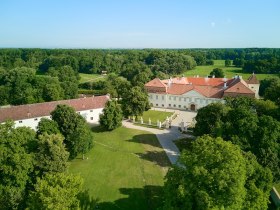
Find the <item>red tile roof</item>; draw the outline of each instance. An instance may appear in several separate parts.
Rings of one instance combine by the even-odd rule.
[[[194,89],[193,85],[176,84],[171,84],[169,88],[167,89],[167,93],[170,94],[177,95],[181,95]]]
[[[221,78],[207,78],[191,77],[187,78],[183,77],[181,78],[173,78],[165,80],[161,80],[157,78],[147,83],[145,86],[148,92],[153,93],[159,93],[177,95],[181,95],[190,91],[193,90],[201,94],[206,97],[213,98],[222,98],[224,95],[224,93],[231,94],[229,93],[234,93],[242,95],[251,95],[255,93],[249,88],[247,83],[239,77],[231,79]],[[163,87],[166,87],[166,92],[164,89],[158,90]]]
[[[105,95],[106,96],[99,96],[74,99],[57,101],[41,103],[23,105],[7,107],[0,107],[0,123],[5,121],[9,119],[14,120],[20,120],[24,119],[40,117],[45,116],[49,116],[51,112],[55,109],[58,104],[64,104],[68,105],[72,107],[77,111],[80,111],[94,109],[103,108],[108,100],[109,100],[109,96]]]
[[[144,85],[147,87],[166,87],[166,85],[158,78],[156,78],[154,79]]]
[[[257,79],[255,74],[253,73],[248,79],[246,82],[248,83],[246,84],[259,84],[259,81]]]

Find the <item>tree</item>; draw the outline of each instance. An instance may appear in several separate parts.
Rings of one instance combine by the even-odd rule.
[[[43,133],[50,134],[58,134],[60,133],[57,122],[56,121],[45,118],[42,118],[38,124],[37,129],[37,135],[42,135]]]
[[[165,204],[164,209],[228,209],[266,209],[269,201],[269,193],[272,181],[272,177],[270,171],[263,168],[259,165],[252,154],[244,154],[237,145],[224,141],[220,138],[215,139],[208,136],[202,136],[193,142],[189,150],[185,150],[181,155],[179,162],[180,166],[173,165],[166,175],[166,181],[164,186],[165,192]],[[264,179],[260,176],[263,175]]]
[[[33,210],[41,209],[44,210],[57,210],[78,209],[79,207],[79,201],[77,197],[80,192],[81,192],[82,188],[83,181],[80,176],[75,176],[70,174],[58,173],[50,174],[52,173],[47,173],[42,179],[38,178],[37,182],[34,187],[35,189],[30,193],[28,203],[28,209]]]
[[[66,143],[68,146],[70,154],[70,159],[71,159],[75,158],[78,154],[82,154],[82,158],[84,159],[84,155],[93,147],[93,135],[89,127],[83,117],[79,116],[74,132],[72,134],[68,136]]]
[[[78,114],[77,114],[73,108],[66,105],[58,105],[55,110],[51,113],[52,119],[58,124],[58,128],[65,138],[65,142],[66,146],[67,149],[70,154],[70,159],[74,158],[79,154],[84,154],[92,148],[92,144],[93,138],[92,134],[84,118]]]
[[[272,101],[279,105],[280,105],[280,80],[278,77],[277,79],[273,79],[271,80],[269,85],[264,91],[264,99],[267,99]]]
[[[133,87],[123,98],[121,102],[122,104],[122,109],[125,116],[137,116],[135,117],[142,115],[144,111],[148,110],[150,108],[149,105],[148,96],[146,92],[142,89],[140,87],[136,86],[137,87]]]
[[[275,182],[280,180],[280,144],[280,122],[272,118],[273,117],[263,115],[263,116],[259,117],[258,128],[255,133],[255,137],[251,139],[251,143],[252,151],[256,156],[258,161],[262,166],[267,167],[271,170],[273,175],[274,175],[274,180]]]
[[[120,105],[116,102],[118,101],[108,101],[106,104],[102,114],[100,116],[100,121],[99,119],[100,124],[108,130],[113,130],[116,128],[121,126],[122,124],[122,111]]]
[[[214,69],[210,72],[210,76],[215,76],[217,78],[223,78],[225,76],[223,70],[220,68],[216,68]]]
[[[255,134],[258,128],[258,118],[255,112],[244,107],[237,108],[233,109],[232,109],[228,112],[224,120],[224,122],[222,126],[223,128],[222,135],[225,140],[229,140],[233,143],[239,145],[242,150],[246,151],[250,151],[251,147],[250,140],[254,139]]]
[[[63,143],[63,137],[59,134],[51,134],[43,133],[45,134],[38,136],[37,150],[35,154],[35,159],[36,163],[35,164],[39,170],[41,174],[49,172],[65,172],[68,166],[67,160],[68,162],[69,152],[67,152]]]
[[[227,67],[231,66],[232,62],[230,59],[226,59],[225,62],[225,66]]]
[[[29,175],[33,169],[33,159],[32,155],[27,152],[29,143],[31,141],[35,138],[35,132],[28,128],[18,129],[13,128],[13,122],[7,122],[4,124],[0,124],[0,209],[17,209],[19,205],[23,202],[25,195],[25,191],[27,184],[29,180]]]
[[[190,151],[186,150],[181,154],[180,163],[185,167],[174,167],[167,173],[167,181],[165,184],[165,189],[167,196],[167,207],[175,209],[242,209],[242,203],[246,193],[244,187],[246,179],[246,163],[239,148],[229,142],[226,142],[219,138],[214,139],[208,136],[203,136],[194,141]],[[171,193],[174,197],[172,199]]]
[[[198,112],[196,116],[196,122],[194,130],[194,134],[197,136],[204,135],[204,134],[217,135],[217,136],[221,135],[222,123],[222,119],[226,114],[229,109],[224,105],[219,103],[212,103],[198,110]]]

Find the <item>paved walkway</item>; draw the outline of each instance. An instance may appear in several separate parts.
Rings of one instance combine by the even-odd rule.
[[[171,125],[171,129],[163,129],[163,130],[145,127],[135,125],[132,123],[127,121],[123,121],[123,125],[124,127],[136,129],[141,130],[148,131],[155,134],[158,138],[159,142],[166,153],[169,159],[172,164],[176,164],[177,161],[180,154],[179,150],[173,142],[173,140],[184,137],[185,135],[180,133],[178,129],[179,125],[179,123],[183,120],[188,125],[192,120],[192,118],[196,116],[196,113],[192,112],[183,111],[175,110],[176,114],[178,114],[178,116],[173,120]],[[155,109],[161,111],[165,111],[165,109]]]

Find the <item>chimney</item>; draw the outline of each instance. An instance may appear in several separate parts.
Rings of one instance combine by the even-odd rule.
[[[227,88],[227,84],[228,83],[224,82],[224,89]]]
[[[215,75],[212,75],[212,78],[215,78]]]

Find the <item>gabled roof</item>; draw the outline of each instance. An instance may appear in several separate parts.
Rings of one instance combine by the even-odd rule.
[[[188,77],[188,81],[194,85],[205,86],[223,86],[224,82],[228,81],[228,79],[224,78],[207,78],[197,77],[199,78],[194,77],[190,77],[189,79]]]
[[[195,86],[195,88],[194,89],[199,93],[205,96],[205,97],[212,98],[221,98],[223,95],[223,88],[219,87],[205,86]]]
[[[68,105],[72,107],[77,111],[80,111],[93,109],[104,108],[105,104],[109,100],[109,96],[105,95],[106,96],[99,96],[74,99],[57,101],[41,103],[23,105],[7,107],[0,107],[0,123],[5,121],[9,119],[12,120],[20,120],[39,117],[45,116],[49,116],[51,112],[55,109],[58,104],[63,104]]]
[[[147,87],[166,87],[166,85],[158,78],[156,78],[154,79],[144,85]]]
[[[169,88],[167,89],[167,93],[170,94],[177,95],[181,95],[194,89],[195,88],[191,85],[177,84],[171,84]]]
[[[239,94],[237,93],[248,94],[255,94],[248,86],[245,81],[239,78],[238,78],[233,81],[233,82],[229,84],[230,86],[223,92],[228,93],[235,93]]]
[[[166,94],[166,93],[174,95],[181,95],[190,91],[193,90],[206,97],[211,98],[223,98],[224,93],[228,93],[232,95],[232,93],[242,95],[246,94],[252,96],[254,93],[249,87],[247,83],[241,78],[241,77],[237,76],[233,79],[221,78],[213,78],[191,77],[187,78],[183,77],[179,78],[174,78],[165,80],[155,79],[149,82],[145,86],[149,88],[147,88],[148,92],[153,93],[160,93]],[[165,91],[158,90],[158,87],[166,87]]]
[[[248,79],[246,82],[249,84],[259,84],[259,82],[255,74],[253,73]]]

